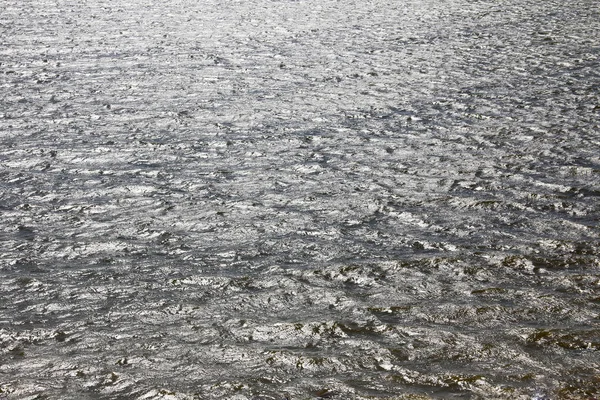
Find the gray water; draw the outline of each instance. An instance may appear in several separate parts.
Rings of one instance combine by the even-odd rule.
[[[0,399],[590,399],[600,396],[600,8],[598,1],[483,1],[183,0],[0,0]]]

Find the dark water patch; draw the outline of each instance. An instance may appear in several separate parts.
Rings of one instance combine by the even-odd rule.
[[[551,347],[556,346],[566,350],[583,350],[596,351],[600,349],[600,330],[570,330],[567,332],[559,330],[546,330],[542,329],[535,332],[528,336],[527,343],[533,346],[538,346],[542,347],[547,346]]]

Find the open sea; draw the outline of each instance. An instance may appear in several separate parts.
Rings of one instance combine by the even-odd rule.
[[[583,400],[600,399],[600,2],[591,0],[0,0],[0,399],[279,400],[429,400],[436,399]]]

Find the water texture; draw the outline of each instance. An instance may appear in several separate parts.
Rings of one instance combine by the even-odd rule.
[[[0,0],[0,399],[18,399],[595,399],[600,394],[600,4],[590,0],[439,1],[217,0]]]

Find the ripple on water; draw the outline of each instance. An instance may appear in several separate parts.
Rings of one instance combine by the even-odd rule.
[[[0,313],[0,398],[165,399],[441,399],[583,399],[599,397],[600,239],[598,235],[600,168],[597,134],[598,7],[582,0],[567,3],[521,0],[501,7],[492,2],[399,2],[372,0],[349,5],[327,0],[274,3],[258,0],[240,3],[115,1],[98,4],[70,1],[34,4],[5,0],[0,82],[3,96],[0,100]]]

